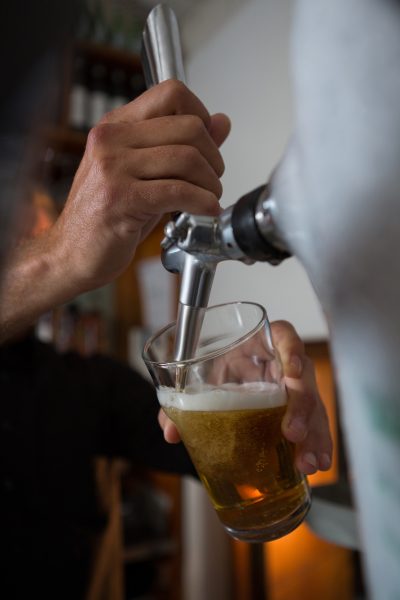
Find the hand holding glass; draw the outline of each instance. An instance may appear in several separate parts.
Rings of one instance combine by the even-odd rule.
[[[208,308],[205,312],[198,348],[194,359],[177,362],[173,360],[175,324],[169,325],[149,339],[144,348],[144,359],[155,384],[160,403],[169,417],[175,424],[224,527],[235,539],[258,542],[269,541],[287,534],[302,522],[310,506],[310,494],[306,478],[294,466],[294,446],[285,439],[281,431],[281,422],[286,409],[286,392],[279,359],[271,341],[269,324],[265,310],[259,304],[238,302]]]

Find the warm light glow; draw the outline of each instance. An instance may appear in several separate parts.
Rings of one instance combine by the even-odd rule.
[[[30,235],[34,237],[42,233],[51,227],[54,223],[56,219],[56,212],[53,201],[50,196],[43,192],[36,189],[33,199],[34,223]]]
[[[266,569],[266,576],[268,580],[268,600],[322,600],[338,600],[353,600],[352,587],[353,575],[350,551],[319,538],[304,524],[287,536],[274,542],[265,545]],[[327,472],[320,472],[308,477],[310,485],[329,485],[338,480],[338,471],[336,403],[334,393],[334,388],[330,363],[328,357],[314,358],[317,384],[328,414],[334,448],[332,467]]]
[[[252,486],[251,486],[244,484],[238,484],[237,483],[236,488],[242,500],[253,499],[261,498],[263,495],[260,490]]]

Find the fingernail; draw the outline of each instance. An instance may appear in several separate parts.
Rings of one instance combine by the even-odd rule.
[[[304,461],[311,465],[313,468],[317,469],[317,459],[314,453],[309,452],[304,455]]]
[[[303,367],[302,362],[299,356],[295,355],[293,355],[290,360],[290,365],[292,373],[292,375],[300,376],[302,372]]]
[[[295,417],[290,421],[288,425],[288,429],[295,434],[298,439],[296,440],[299,442],[303,441],[306,437],[307,433],[306,425],[304,421],[301,417]]]
[[[330,468],[331,464],[331,460],[330,456],[326,453],[325,453],[321,455],[319,461],[320,469],[323,470],[327,470]]]

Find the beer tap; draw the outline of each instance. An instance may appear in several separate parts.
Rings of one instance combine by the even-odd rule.
[[[187,252],[185,248],[181,247],[178,243],[189,231],[190,215],[175,215],[176,220],[169,223],[166,229],[166,237],[162,244],[162,263],[169,271],[182,274],[182,280],[180,293],[176,332],[175,360],[183,360],[194,355],[205,309],[207,306],[216,266],[215,260],[203,260],[202,256]],[[143,33],[142,48],[142,62],[147,88],[168,79],[177,79],[185,83],[185,78],[178,25],[175,15],[170,7],[160,3],[151,11],[147,19]],[[190,248],[190,243],[185,245]]]
[[[233,205],[224,210],[219,217],[197,216],[185,212],[178,215],[166,225],[161,258],[163,265],[168,271],[181,274],[181,280],[175,342],[174,359],[179,361],[191,358],[195,354],[204,314],[207,307],[216,268],[219,262],[226,260],[238,260],[250,265],[257,261],[266,261],[275,265],[290,255],[278,232],[274,219],[275,203],[268,184],[259,187],[241,198]],[[142,60],[146,81],[148,87],[170,78],[185,81],[178,26],[174,12],[167,6],[162,4],[157,6],[150,12],[143,33]]]

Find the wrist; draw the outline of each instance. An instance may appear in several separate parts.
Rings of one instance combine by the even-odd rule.
[[[4,270],[0,296],[1,309],[0,320],[0,342],[10,338],[33,324],[41,315],[73,298],[81,291],[71,271],[68,258],[56,242],[50,232],[46,232],[39,237],[24,242],[12,252]]]

